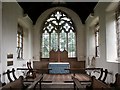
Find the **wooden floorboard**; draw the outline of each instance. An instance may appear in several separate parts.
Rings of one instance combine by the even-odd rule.
[[[69,81],[73,81],[71,77],[71,74],[45,74],[43,78],[43,81],[47,81],[58,82],[62,82]]]
[[[44,74],[42,85],[42,90],[74,90],[74,84],[72,78],[73,74]],[[75,74],[75,77],[79,79],[81,81],[85,81],[86,82],[91,81],[91,79],[88,75],[84,74]],[[81,88],[81,90],[82,90],[86,87],[87,83],[83,84],[82,84],[84,88]]]
[[[74,74],[44,74],[43,81],[47,81],[58,82],[72,82],[73,80],[72,79],[72,75]],[[78,78],[79,81],[86,81],[84,82],[88,81],[91,81],[91,77],[86,74],[75,74],[75,78]]]

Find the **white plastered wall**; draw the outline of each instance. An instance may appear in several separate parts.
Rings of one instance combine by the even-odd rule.
[[[84,26],[81,22],[80,18],[79,17],[76,13],[69,9],[64,7],[54,7],[56,8],[51,8],[42,13],[39,17],[35,25],[34,30],[34,60],[40,60],[40,54],[41,50],[40,46],[41,48],[40,42],[41,44],[41,32],[44,21],[47,19],[48,15],[50,15],[54,10],[58,9],[65,12],[66,14],[70,16],[73,21],[73,22],[75,26],[75,28],[77,32],[77,55],[78,61],[82,61],[83,60],[84,62],[85,58],[85,35]]]
[[[32,54],[33,44],[32,33],[33,29],[32,22],[28,16],[26,14],[24,17],[23,12],[23,11],[21,7],[20,7],[18,3],[14,2],[3,2],[2,5],[2,16],[3,14],[2,19],[2,40],[0,41],[1,47],[1,64],[2,62],[1,74],[7,70],[8,69],[14,68],[16,69],[18,67],[24,67],[22,66],[26,67],[26,62],[32,59],[33,55]],[[24,36],[24,48],[23,46],[24,52],[23,52],[24,54],[23,59],[17,59],[17,54],[16,50],[17,44],[17,34],[18,22],[24,29],[23,28]],[[7,66],[7,54],[9,53],[13,54],[13,65],[11,66]],[[7,78],[4,74],[2,77],[2,82],[8,82]],[[16,74],[18,78],[21,73],[17,73],[20,72],[16,70]]]
[[[105,69],[109,69],[107,70],[113,74],[111,75],[108,74],[108,77],[106,81],[107,83],[114,82],[115,78],[115,75],[118,71],[119,73],[118,65],[119,65],[118,63],[108,62],[106,58],[106,33],[107,23],[108,23],[110,22],[106,21],[106,14],[107,16],[106,12],[106,8],[112,3],[108,2],[100,2],[100,4],[99,2],[94,10],[95,17],[99,17],[100,33],[99,31],[100,35],[100,39],[99,40],[100,44],[99,42],[100,52],[100,57],[98,58],[96,58],[96,67],[100,67]],[[95,48],[92,48],[94,43],[95,42],[91,43],[88,42],[90,42],[94,39],[93,37],[91,41],[91,38],[89,37],[92,37],[92,34],[88,34],[93,30],[89,29],[89,28],[94,19],[94,17],[90,17],[90,15],[86,21],[86,34],[87,38],[86,40],[87,44],[87,48],[86,52],[87,52],[86,54],[88,58],[90,55],[94,55],[96,54],[92,51],[95,51]],[[86,60],[87,62],[87,57]]]
[[[0,68],[1,68],[2,68],[1,57],[1,49],[2,45],[1,47],[2,43],[1,45],[2,37],[2,2],[0,0]],[[1,80],[1,71],[2,73],[1,69],[0,70],[0,82]]]

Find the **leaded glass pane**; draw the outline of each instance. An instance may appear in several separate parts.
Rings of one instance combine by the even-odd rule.
[[[75,55],[76,50],[75,46],[76,48],[75,41],[75,32],[74,34],[72,30],[70,30],[70,32],[68,34],[68,57],[72,57],[70,56],[75,57],[76,53]]]
[[[57,51],[58,49],[58,35],[55,31],[55,29],[51,34],[51,49],[53,49]]]
[[[62,32],[60,34],[60,50],[63,51],[64,49],[67,50],[67,37],[65,32],[64,31],[63,29]]]
[[[42,41],[42,57],[44,58],[48,58],[49,56],[49,33],[45,32],[44,34],[43,32]]]

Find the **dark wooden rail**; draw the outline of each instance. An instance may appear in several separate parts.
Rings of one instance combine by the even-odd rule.
[[[17,78],[15,74],[15,70],[16,69],[12,68],[12,74],[14,79],[17,80]]]
[[[104,84],[107,77],[108,73],[109,74],[113,75],[112,74],[110,71],[109,73],[107,69],[103,70],[102,68],[99,73],[98,71],[99,74],[100,72],[100,77],[99,75],[98,80],[102,81]],[[96,70],[95,72],[97,72]],[[103,76],[103,80],[102,78]]]
[[[24,68],[20,67],[22,68],[17,68],[17,70],[28,70],[28,68]]]
[[[107,79],[108,72],[107,68],[106,70],[105,68],[104,76],[102,80],[101,81],[105,83],[106,77]]]
[[[84,87],[83,87],[78,79],[73,76],[72,77],[74,84],[74,90],[80,90],[82,87],[82,90],[83,90]]]
[[[102,80],[101,79],[103,75],[103,67],[100,71],[100,77],[99,75],[98,80]]]
[[[15,69],[13,67],[11,71],[9,69],[5,72],[2,74],[5,75],[7,74],[7,76],[10,82],[12,82],[17,79],[17,77],[15,75]],[[12,73],[12,75],[14,79],[14,80],[12,80],[11,75]]]
[[[28,87],[26,90],[35,90],[37,85],[38,85],[39,82],[39,90],[41,90],[41,82],[43,78],[43,77],[42,73],[41,75],[39,75],[33,83],[29,86]]]

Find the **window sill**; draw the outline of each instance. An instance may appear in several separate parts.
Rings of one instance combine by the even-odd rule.
[[[95,58],[100,58],[100,56],[95,56]]]
[[[120,61],[118,60],[107,60],[107,62],[116,63],[120,63]]]
[[[22,58],[17,58],[17,60],[25,60]]]

